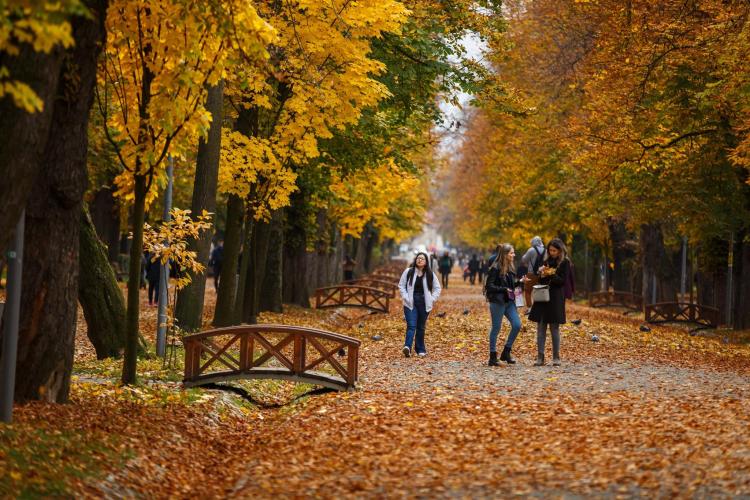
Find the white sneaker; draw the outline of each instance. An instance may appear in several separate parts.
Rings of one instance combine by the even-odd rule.
[[[422,358],[425,357],[426,357],[427,353],[425,352],[421,352],[423,353],[418,353],[418,356]]]
[[[411,351],[409,347],[408,346],[404,346],[402,350],[403,353],[406,358],[410,357]]]
[[[553,366],[561,366],[561,360],[559,359],[553,359]]]

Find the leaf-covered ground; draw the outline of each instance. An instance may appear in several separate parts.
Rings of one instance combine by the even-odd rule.
[[[241,384],[255,399],[282,406],[266,410],[222,391],[180,390],[178,371],[164,369],[158,359],[141,363],[145,385],[126,390],[115,385],[119,362],[96,362],[86,345],[85,332],[79,332],[73,403],[65,406],[34,404],[17,408],[15,425],[0,430],[0,495],[170,496],[226,497],[319,496],[399,497],[584,496],[729,497],[750,495],[750,348],[716,339],[689,335],[685,329],[661,326],[641,333],[639,319],[576,305],[569,306],[569,318],[581,318],[581,324],[563,327],[563,367],[532,367],[535,350],[534,324],[525,322],[516,345],[517,366],[486,366],[489,318],[478,288],[456,282],[447,290],[429,320],[427,334],[428,358],[402,357],[403,319],[398,301],[388,315],[371,315],[359,310],[318,311],[290,308],[282,315],[266,314],[262,320],[320,327],[362,338],[360,388],[353,392],[303,396],[308,388],[270,381]],[[155,309],[146,310],[143,323],[155,323]]]

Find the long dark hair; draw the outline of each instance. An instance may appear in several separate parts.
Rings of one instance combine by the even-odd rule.
[[[409,285],[413,284],[415,273],[416,275],[416,260],[420,255],[424,256],[426,263],[425,262],[424,272],[427,278],[427,283],[429,291],[432,292],[433,286],[433,273],[431,270],[429,263],[430,262],[429,258],[425,252],[418,252],[415,257],[409,268],[407,275],[407,281]]]
[[[568,259],[568,255],[567,248],[565,244],[562,240],[558,238],[553,238],[547,245],[546,249],[544,262],[546,263],[550,260],[549,249],[550,247],[554,247],[560,252],[559,256],[556,260],[556,265],[559,266],[564,260]]]
[[[496,257],[493,263],[493,267],[497,268],[501,276],[505,276],[509,272],[515,272],[515,266],[514,261],[508,262],[508,255],[513,249],[512,245],[506,243],[504,244],[499,244],[496,248]]]

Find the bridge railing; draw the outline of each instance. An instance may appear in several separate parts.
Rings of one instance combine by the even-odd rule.
[[[663,302],[661,303],[649,304],[645,306],[645,313],[646,321],[653,323],[679,322],[694,323],[700,325],[705,328],[714,328],[718,327],[720,314],[717,308],[699,304],[674,302]]]
[[[210,330],[186,336],[183,341],[185,348],[185,367],[183,384],[187,387],[237,379],[278,379],[317,384],[336,389],[346,389],[354,387],[358,377],[358,358],[360,341],[340,334],[308,328],[271,324],[265,325],[244,325]]]
[[[398,285],[390,281],[385,281],[366,277],[342,282],[343,285],[353,285],[379,289],[389,293],[391,299],[395,298],[398,289]]]
[[[320,288],[315,291],[315,304],[318,309],[334,307],[360,307],[381,312],[388,312],[390,305],[390,293],[380,289],[356,285],[350,285],[345,284],[336,286]]]
[[[602,292],[594,292],[589,295],[589,306],[594,307],[620,307],[636,311],[643,311],[643,298],[630,292],[616,291],[604,291]]]

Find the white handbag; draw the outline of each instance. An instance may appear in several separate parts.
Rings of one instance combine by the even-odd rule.
[[[532,292],[532,298],[533,302],[549,302],[550,300],[549,289],[549,285],[534,285]]]

